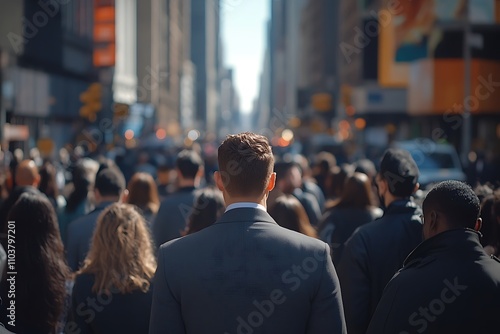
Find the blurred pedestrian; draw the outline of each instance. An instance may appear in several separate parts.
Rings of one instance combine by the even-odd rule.
[[[299,165],[293,162],[276,162],[275,169],[277,176],[276,186],[279,192],[288,195],[293,195],[300,201],[306,212],[311,225],[315,226],[321,217],[321,213],[317,199],[312,194],[302,191],[302,176]]]
[[[24,160],[16,166],[15,182],[16,186],[3,203],[0,209],[0,231],[5,233],[7,221],[7,217],[11,208],[23,193],[41,194],[41,192],[37,189],[40,182],[40,176],[35,162],[31,160]]]
[[[197,232],[211,225],[224,213],[225,207],[224,200],[221,192],[216,187],[205,187],[207,188],[198,189],[195,194],[194,206],[189,216],[187,226],[183,234],[186,235]]]
[[[480,229],[481,236],[480,241],[484,248],[485,246],[485,251],[490,254],[496,254],[497,249],[497,245],[499,241],[497,237],[498,232],[494,216],[494,208],[495,197],[493,188],[488,184],[479,184],[474,188],[474,192],[478,198],[481,206],[480,217],[482,220],[481,231]]]
[[[277,198],[274,204],[269,208],[269,213],[274,220],[281,226],[314,238],[317,238],[317,233],[313,226],[311,225],[304,208],[300,202],[292,195],[284,195]]]
[[[314,163],[312,172],[317,184],[322,190],[325,197],[328,197],[327,185],[326,183],[328,175],[331,169],[335,167],[337,163],[335,156],[331,153],[323,151],[317,154],[314,158]]]
[[[479,200],[470,187],[464,183],[456,181],[444,181],[435,186],[427,195],[423,204],[423,214],[424,220],[423,229],[424,241],[412,252],[404,262],[403,268],[392,279],[387,286],[370,324],[368,333],[440,333],[498,333],[500,328],[500,261],[487,255],[480,244],[478,231],[481,225]]]
[[[302,155],[294,155],[294,161],[296,161],[300,167],[302,180],[302,191],[312,194],[316,199],[319,206],[320,212],[323,212],[325,208],[325,197],[322,189],[318,185],[315,180],[312,176],[312,171],[310,167],[308,159]]]
[[[128,193],[126,197],[126,202],[137,207],[149,225],[153,222],[158,211],[160,203],[159,196],[158,196],[156,183],[151,175],[147,173],[135,173],[132,177],[127,187]]]
[[[330,244],[332,254],[332,258],[335,264],[339,265],[346,242],[357,229],[365,224],[373,221],[383,215],[383,211],[373,205],[373,197],[371,191],[371,182],[367,175],[360,173],[355,173],[348,177],[343,188],[343,192],[340,198],[326,211],[318,228],[320,239]]]
[[[273,172],[274,159],[268,141],[265,137],[250,133],[227,136],[218,150],[219,171],[213,175],[218,188],[222,191],[227,208],[223,216],[214,224],[198,232],[166,243],[160,249],[154,287],[150,333],[254,333],[346,333],[338,282],[328,249],[325,243],[278,226],[266,211],[266,201],[269,193],[275,185],[276,176]]]
[[[10,250],[15,245],[15,276],[6,275],[0,285],[0,294],[2,302],[0,306],[0,321],[6,329],[16,333],[61,333],[65,323],[65,316],[69,305],[70,271],[66,263],[64,255],[64,248],[61,240],[55,211],[52,205],[45,196],[39,194],[23,193],[10,211],[7,219],[14,222],[15,244],[10,244]],[[6,317],[12,313],[7,309],[14,305],[15,319]],[[12,267],[7,271],[13,271]]]
[[[327,201],[325,205],[327,207],[331,207],[334,203],[340,199],[343,193],[346,180],[354,171],[353,166],[347,164],[343,164],[340,166],[336,166],[331,169],[327,177],[326,181]]]
[[[422,234],[421,209],[412,201],[412,194],[419,188],[418,180],[419,172],[416,164],[409,152],[398,149],[390,149],[385,152],[380,163],[379,172],[376,177],[378,193],[385,208],[383,217],[360,227],[345,244],[340,263],[337,267],[341,284],[347,327],[350,334],[365,333],[370,320],[381,297],[385,286],[401,266],[408,255],[422,240]]]
[[[50,161],[45,161],[41,167],[39,172],[40,176],[40,182],[37,188],[47,197],[54,207],[56,211],[64,209],[66,202],[64,198],[59,195],[59,191],[56,178],[56,174],[57,172],[55,167]]]
[[[157,170],[157,188],[158,194],[161,200],[165,199],[167,197],[172,194],[175,190],[175,186],[173,183],[173,178],[172,174],[175,173],[172,168],[167,165],[160,165]]]
[[[193,206],[195,194],[195,190],[200,186],[204,173],[203,161],[197,152],[190,150],[183,150],[178,154],[176,162],[177,186],[177,191],[162,201],[158,212],[152,226],[153,236],[157,247],[166,242],[181,236],[187,225],[188,218]]]
[[[90,242],[95,228],[96,222],[98,217],[105,208],[113,203],[120,201],[124,195],[125,185],[125,180],[121,171],[116,168],[105,168],[98,173],[96,177],[94,189],[94,195],[96,203],[95,209],[86,215],[81,217],[70,223],[68,228],[67,251],[67,259],[70,267],[74,272],[80,267],[89,250]]]
[[[99,216],[92,239],[92,245],[82,267],[76,274],[72,297],[72,317],[78,327],[78,333],[147,333],[149,329],[149,321],[152,297],[152,290],[151,283],[156,267],[152,241],[146,222],[139,212],[132,206],[127,204],[115,203],[106,208]],[[91,318],[87,312],[79,312],[83,305],[89,307],[89,300],[103,301]]]
[[[78,218],[83,216],[90,212],[93,205],[89,194],[92,183],[90,173],[85,167],[84,163],[78,163],[73,169],[71,173],[72,177],[71,182],[71,189],[66,199],[66,206],[60,210],[58,216],[59,220],[59,224],[62,240],[66,247],[67,245],[67,230],[70,223]]]

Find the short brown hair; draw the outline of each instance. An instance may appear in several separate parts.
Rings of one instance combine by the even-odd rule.
[[[248,132],[227,136],[218,149],[218,155],[219,171],[226,190],[230,195],[259,195],[263,193],[268,185],[268,181],[274,166],[274,159],[270,145],[266,137]]]

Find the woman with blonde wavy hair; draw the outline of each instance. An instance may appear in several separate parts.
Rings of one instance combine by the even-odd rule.
[[[81,268],[76,274],[72,300],[73,319],[82,333],[147,333],[149,329],[149,318],[152,299],[152,289],[151,282],[156,269],[156,264],[150,234],[144,218],[132,205],[116,203],[111,205],[99,216],[94,233],[90,250]]]

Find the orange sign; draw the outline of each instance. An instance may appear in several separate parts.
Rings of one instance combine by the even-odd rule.
[[[115,41],[116,37],[115,32],[115,4],[114,0],[94,0],[94,46],[93,63],[95,67],[106,67],[115,65]]]

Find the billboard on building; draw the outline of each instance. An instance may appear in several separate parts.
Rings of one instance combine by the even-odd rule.
[[[409,80],[409,63],[421,59],[431,57],[442,38],[443,32],[441,27],[449,23],[464,24],[467,12],[465,0],[421,0],[403,1],[385,0],[383,9],[379,13],[380,30],[379,37],[379,82],[382,86],[395,87],[406,87]],[[490,24],[495,23],[495,9],[499,2],[495,0],[471,0],[468,18],[471,23]]]
[[[94,0],[94,46],[93,63],[95,67],[109,67],[115,65],[115,54],[116,49],[115,44],[115,0]]]

